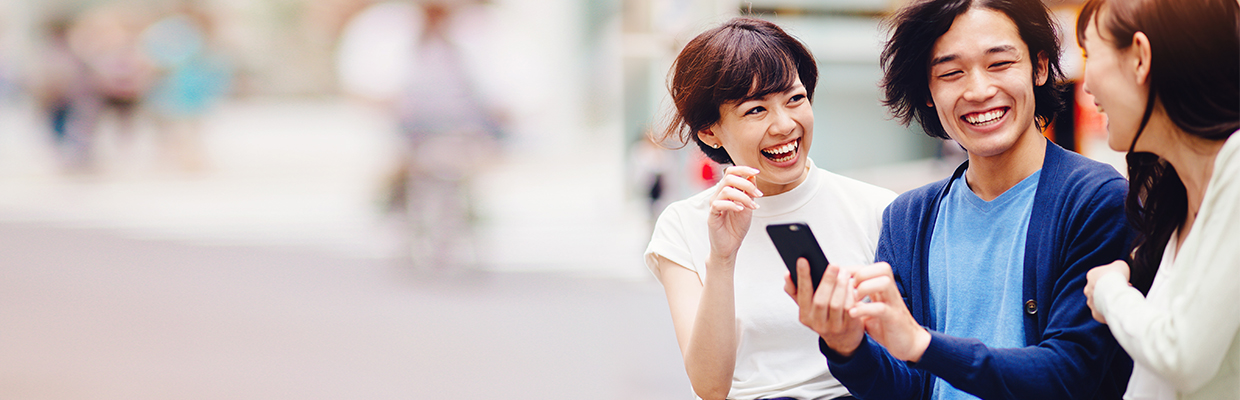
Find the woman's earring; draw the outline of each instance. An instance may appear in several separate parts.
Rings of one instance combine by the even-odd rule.
[[[718,149],[722,146],[720,144],[716,143],[717,144],[712,144],[709,146],[713,149]]]

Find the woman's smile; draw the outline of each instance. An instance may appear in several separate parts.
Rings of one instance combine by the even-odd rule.
[[[774,146],[761,150],[762,155],[775,164],[783,164],[795,160],[798,154],[798,150],[800,145],[800,139],[798,139]]]

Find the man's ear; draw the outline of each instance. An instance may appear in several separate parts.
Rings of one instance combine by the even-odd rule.
[[[1134,68],[1138,84],[1144,84],[1148,83],[1152,53],[1151,47],[1148,37],[1142,32],[1137,31],[1133,36],[1132,44],[1128,50],[1132,56],[1129,61],[1130,67]]]
[[[1036,58],[1034,82],[1036,86],[1042,86],[1046,84],[1049,77],[1049,72],[1048,68],[1049,60],[1045,52],[1039,52]]]

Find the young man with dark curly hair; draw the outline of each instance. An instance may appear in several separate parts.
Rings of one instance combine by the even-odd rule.
[[[1041,132],[1063,107],[1060,95],[1059,39],[1048,10],[1039,0],[925,0],[912,2],[891,18],[892,35],[883,52],[885,105],[906,124],[916,121],[930,136],[953,140],[968,152],[968,160],[950,177],[900,195],[886,210],[875,265],[830,268],[818,291],[786,281],[787,290],[800,305],[802,322],[817,332],[832,374],[860,399],[958,399],[971,398],[1040,399],[1119,398],[1132,365],[1105,326],[1093,321],[1082,294],[1089,268],[1124,258],[1133,236],[1124,216],[1125,180],[1114,168],[1067,151],[1046,139]]]

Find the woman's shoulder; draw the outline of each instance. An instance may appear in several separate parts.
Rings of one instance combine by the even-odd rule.
[[[705,213],[709,211],[710,203],[715,191],[717,190],[715,186],[711,186],[694,194],[689,197],[679,200],[673,202],[668,205],[664,212],[672,211],[682,214]]]
[[[1240,130],[1230,136],[1225,142],[1216,157],[1215,165],[1216,170],[1230,172],[1234,175],[1235,171],[1240,171]],[[1230,178],[1236,176],[1227,176]]]
[[[656,227],[668,225],[683,226],[687,225],[692,226],[696,226],[700,225],[704,228],[704,222],[707,217],[710,210],[710,201],[716,188],[711,187],[686,198],[669,203],[657,217]]]
[[[834,193],[838,193],[839,197],[859,202],[887,205],[897,196],[894,191],[866,182],[834,173],[826,169],[818,168],[818,178],[823,186]]]

